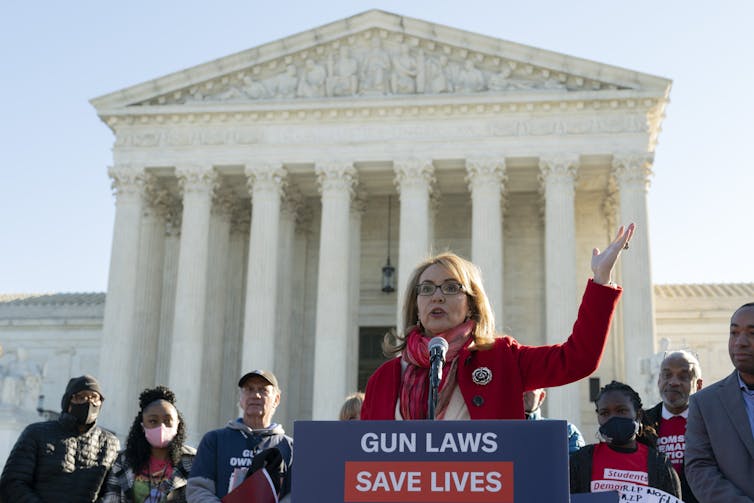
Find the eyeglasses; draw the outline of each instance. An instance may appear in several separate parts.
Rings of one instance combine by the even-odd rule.
[[[418,296],[432,296],[436,291],[439,288],[444,295],[456,295],[464,291],[463,285],[456,281],[448,280],[439,285],[433,283],[428,281],[416,285],[416,291]]]
[[[254,395],[258,393],[260,396],[264,397],[273,395],[275,390],[273,386],[269,385],[270,386],[258,387],[253,387],[249,386],[240,388],[242,393],[248,395]]]
[[[96,392],[79,392],[71,395],[71,403],[76,404],[82,404],[88,402],[92,403],[93,405],[97,405],[101,403],[101,396]]]

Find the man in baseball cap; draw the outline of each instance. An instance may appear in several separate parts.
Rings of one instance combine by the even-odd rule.
[[[283,461],[280,467],[282,479],[279,496],[283,497],[290,492],[290,471],[292,460],[293,439],[286,435],[282,427],[272,421],[276,409],[280,402],[281,392],[277,379],[273,373],[267,370],[255,369],[244,374],[237,383],[240,391],[239,402],[242,412],[241,417],[229,422],[225,427],[205,434],[198,448],[187,487],[187,500],[192,501],[217,501],[237,487],[243,482],[256,456],[266,456],[271,448],[276,448],[282,456]]]
[[[241,377],[238,383],[239,388],[243,388],[248,379],[254,376],[260,376],[275,388],[279,390],[278,382],[275,376],[271,372],[264,370],[252,370]]]

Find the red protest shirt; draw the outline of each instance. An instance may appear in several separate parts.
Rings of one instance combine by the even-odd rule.
[[[679,415],[667,419],[663,418],[660,422],[657,443],[657,449],[667,456],[676,472],[681,476],[683,471],[685,444],[686,418]]]
[[[647,486],[649,477],[647,469],[648,465],[648,446],[637,442],[637,450],[633,452],[619,452],[603,442],[596,445],[592,457],[591,492],[598,492],[614,490],[620,490],[620,486],[628,484]]]

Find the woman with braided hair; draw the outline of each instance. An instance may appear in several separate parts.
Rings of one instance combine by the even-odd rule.
[[[140,409],[133,422],[127,440],[126,449],[119,454],[108,475],[105,485],[104,493],[99,502],[104,503],[153,503],[186,502],[185,488],[195,454],[195,449],[184,444],[186,433],[185,423],[180,413],[175,406],[175,394],[164,385],[143,390],[139,398]]]
[[[640,396],[630,386],[617,381],[613,381],[601,389],[595,402],[599,426],[598,436],[601,443],[587,445],[570,456],[570,493],[579,493],[613,491],[631,492],[632,486],[647,486],[661,490],[680,499],[681,495],[680,480],[668,459],[655,448],[656,432],[641,423],[643,412]]]

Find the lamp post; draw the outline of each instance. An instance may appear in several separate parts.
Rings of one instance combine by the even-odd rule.
[[[390,260],[391,229],[391,196],[388,196],[388,208],[387,231],[387,258],[386,263],[382,268],[382,291],[386,293],[391,293],[395,291],[395,268],[391,265]]]

